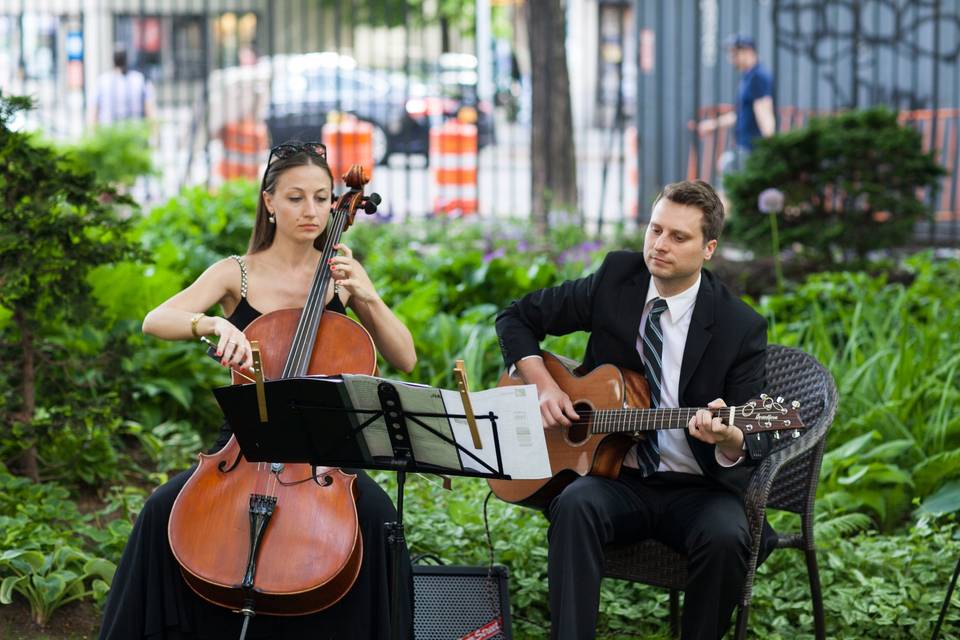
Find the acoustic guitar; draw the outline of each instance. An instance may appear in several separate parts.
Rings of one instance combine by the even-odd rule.
[[[551,499],[576,478],[590,474],[612,478],[619,476],[623,459],[632,446],[647,432],[670,429],[683,429],[700,408],[651,408],[648,386],[642,374],[607,364],[580,376],[572,367],[573,363],[545,351],[542,355],[548,371],[564,392],[569,396],[580,419],[568,427],[544,428],[552,474],[551,478],[528,480],[487,480],[495,496],[505,501],[545,510]],[[771,431],[778,440],[782,431],[788,431],[792,437],[799,437],[803,425],[798,414],[799,402],[785,403],[783,399],[762,394],[759,398],[738,406],[727,407],[713,412],[725,423],[741,429],[745,435]],[[525,384],[516,372],[512,376],[504,372],[497,386],[512,386]]]

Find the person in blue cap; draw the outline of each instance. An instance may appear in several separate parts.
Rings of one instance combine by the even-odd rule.
[[[701,135],[709,133],[720,127],[735,126],[736,166],[740,168],[744,159],[753,148],[754,141],[759,137],[769,137],[775,133],[775,116],[773,98],[773,88],[774,82],[772,74],[760,63],[753,38],[745,35],[732,35],[726,41],[729,60],[742,74],[738,89],[735,110],[724,114],[717,118],[708,119],[700,122],[698,129]]]

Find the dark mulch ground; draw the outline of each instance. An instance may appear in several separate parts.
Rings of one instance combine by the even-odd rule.
[[[35,624],[31,617],[29,607],[22,597],[15,595],[13,604],[0,606],[0,637],[4,640],[92,640],[96,638],[99,630],[100,617],[90,600],[71,603],[56,611],[47,627],[42,628]]]

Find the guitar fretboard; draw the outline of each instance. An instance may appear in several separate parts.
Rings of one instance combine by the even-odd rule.
[[[685,428],[690,420],[700,408],[682,408],[632,409],[620,409],[600,410],[592,412],[593,420],[590,431],[595,434],[606,433],[635,432]]]

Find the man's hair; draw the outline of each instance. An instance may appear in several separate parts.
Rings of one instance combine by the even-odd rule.
[[[113,61],[114,67],[121,69],[126,74],[128,67],[128,60],[126,47],[121,46],[115,46],[113,53]]]
[[[756,46],[754,38],[748,35],[742,34],[732,34],[725,39],[726,48],[743,50],[741,49],[747,49],[756,51]]]
[[[663,198],[677,204],[691,206],[700,209],[703,215],[702,228],[705,243],[719,238],[723,229],[725,216],[723,204],[717,193],[710,184],[702,180],[688,181],[674,182],[665,186],[654,202],[654,206]]]

